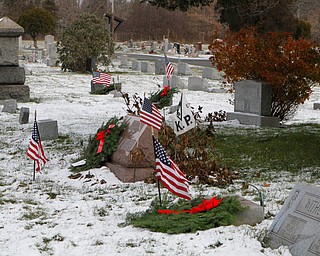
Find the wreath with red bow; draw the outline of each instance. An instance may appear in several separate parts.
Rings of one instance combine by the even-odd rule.
[[[165,86],[163,89],[159,90],[156,92],[151,94],[150,100],[156,105],[158,109],[162,109],[164,107],[173,105],[172,104],[173,95],[179,91],[178,88],[174,87],[172,88],[169,86]]]

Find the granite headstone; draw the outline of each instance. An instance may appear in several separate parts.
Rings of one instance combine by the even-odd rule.
[[[282,245],[288,246],[290,251],[293,256],[319,256],[320,254],[320,188],[317,186],[304,183],[298,183],[291,191],[280,211],[276,216],[269,230],[269,241],[271,248],[277,248]]]

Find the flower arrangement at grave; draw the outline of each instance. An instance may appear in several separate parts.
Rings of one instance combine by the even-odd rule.
[[[112,155],[117,148],[120,137],[122,133],[125,129],[127,125],[122,123],[120,119],[116,117],[110,119],[98,129],[95,135],[89,137],[88,144],[84,149],[79,159],[85,159],[85,164],[76,168],[72,168],[73,171],[81,171],[88,170],[94,168],[98,168],[102,166],[107,162],[109,162]]]
[[[179,89],[175,87],[171,88],[168,84],[168,86],[165,86],[164,88],[153,93],[151,93],[150,100],[152,102],[156,105],[158,109],[161,109],[167,106],[171,106],[172,105],[173,97],[175,93],[178,93]]]

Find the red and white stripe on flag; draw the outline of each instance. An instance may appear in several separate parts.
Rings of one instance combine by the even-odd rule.
[[[42,167],[46,164],[48,160],[45,155],[44,152],[41,141],[38,129],[38,126],[36,121],[34,121],[33,131],[32,133],[32,137],[30,140],[29,146],[27,152],[27,156],[36,162],[36,171],[40,171]]]
[[[182,198],[189,200],[191,199],[189,192],[189,183],[185,175],[179,168],[170,158],[165,151],[159,142],[154,138],[154,144],[155,156],[157,177],[168,190],[172,193]]]
[[[140,112],[140,122],[148,125],[153,127],[157,130],[160,130],[162,125],[162,118],[163,118],[159,110],[149,99],[145,98],[144,99],[144,100],[142,108]]]
[[[94,77],[93,78],[92,80],[94,84],[103,84],[110,85],[111,81],[111,75],[106,73],[98,72],[97,71],[98,75]]]

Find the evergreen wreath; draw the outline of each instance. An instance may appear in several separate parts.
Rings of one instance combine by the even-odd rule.
[[[157,107],[159,109],[161,109],[167,106],[171,106],[174,94],[179,92],[178,88],[175,87],[171,88],[169,86],[165,86],[163,89],[156,91],[158,92],[151,93],[150,101],[154,103]]]
[[[86,164],[78,167],[71,167],[72,171],[76,171],[76,172],[88,170],[94,168],[98,168],[102,166],[107,162],[109,162],[112,155],[118,147],[118,142],[122,133],[128,125],[120,122],[120,120],[116,117],[112,117],[106,124],[102,124],[101,128],[98,129],[95,136],[90,136],[88,141],[88,145],[84,149],[80,157],[77,161],[82,159],[86,159]],[[97,136],[100,132],[104,133],[103,135],[104,141],[101,152],[97,153],[99,146],[100,142],[97,138]],[[112,128],[109,128],[111,124]]]
[[[128,213],[126,217],[126,222],[122,225],[132,225],[135,227],[146,228],[154,232],[159,232],[171,234],[190,233],[194,233],[200,230],[207,230],[215,227],[231,225],[236,223],[238,213],[239,213],[247,209],[246,207],[242,206],[238,196],[226,196],[219,205],[219,206],[208,211],[192,214],[187,213],[173,214],[159,214],[157,210],[168,208],[166,209],[182,210],[189,209],[200,204],[204,197],[199,197],[195,198],[190,201],[180,200],[176,203],[170,205],[168,201],[164,201],[162,206],[159,205],[158,199],[153,200],[149,209],[144,212],[133,213]]]

